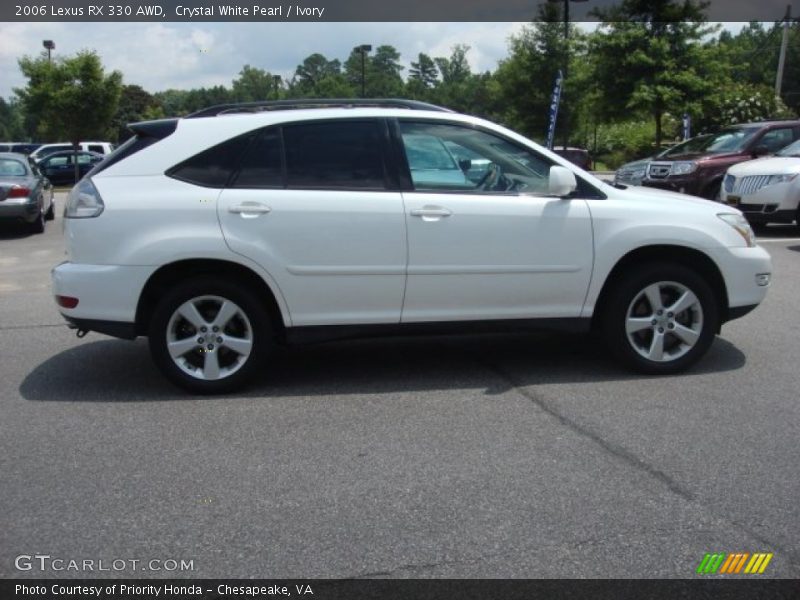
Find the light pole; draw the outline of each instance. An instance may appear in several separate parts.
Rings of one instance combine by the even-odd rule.
[[[49,63],[51,62],[51,51],[55,49],[55,45],[54,41],[50,40],[43,40],[43,47],[47,49],[48,64]]]
[[[368,44],[363,44],[353,49],[357,52],[361,54],[361,97],[364,98],[365,96],[365,64],[366,54],[372,50],[372,46]]]

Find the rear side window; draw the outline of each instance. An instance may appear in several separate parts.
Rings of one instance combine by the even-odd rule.
[[[104,154],[105,153],[104,148],[102,145],[88,145],[87,149],[90,151],[95,152],[102,154]]]
[[[281,142],[280,132],[275,128],[261,131],[257,134],[242,156],[239,172],[231,187],[237,188],[283,188],[283,176]]]
[[[206,187],[220,188],[225,187],[238,166],[240,159],[254,135],[249,133],[216,145],[190,158],[167,171],[167,175],[186,182]]]
[[[385,189],[384,165],[381,151],[382,145],[378,121],[337,121],[307,123],[285,126],[283,132],[286,161],[287,187],[294,188]]]

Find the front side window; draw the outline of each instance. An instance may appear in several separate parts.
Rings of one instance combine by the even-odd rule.
[[[304,123],[284,126],[283,130],[286,164],[287,187],[304,189],[330,188],[353,189],[385,189],[384,165],[382,155],[382,143],[378,121],[332,121]]]
[[[434,123],[420,123],[401,121],[400,128],[405,152],[414,188],[418,191],[454,191],[470,193],[521,193],[542,194],[547,193],[550,162],[529,150],[488,133],[464,126]]]
[[[759,146],[763,146],[771,153],[775,152],[789,145],[794,139],[792,128],[781,128],[771,130],[764,134],[764,135],[758,143]]]

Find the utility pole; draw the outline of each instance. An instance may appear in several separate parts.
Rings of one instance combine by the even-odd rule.
[[[780,98],[785,63],[786,53],[788,42],[788,35],[791,18],[791,5],[787,5],[786,15],[783,20],[783,31],[778,66],[775,84],[775,92],[776,98]]]

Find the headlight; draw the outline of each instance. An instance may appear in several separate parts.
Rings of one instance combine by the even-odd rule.
[[[678,161],[673,163],[671,175],[683,175],[688,174],[694,172],[697,168],[697,163],[693,161]]]
[[[90,218],[99,216],[104,211],[104,203],[98,191],[89,178],[84,178],[72,188],[65,205],[64,218]]]
[[[789,182],[797,177],[797,173],[789,174],[771,175],[765,185],[770,185]]]
[[[721,213],[716,216],[735,229],[742,237],[745,241],[748,247],[756,247],[755,235],[749,223],[743,215],[734,213]]]

